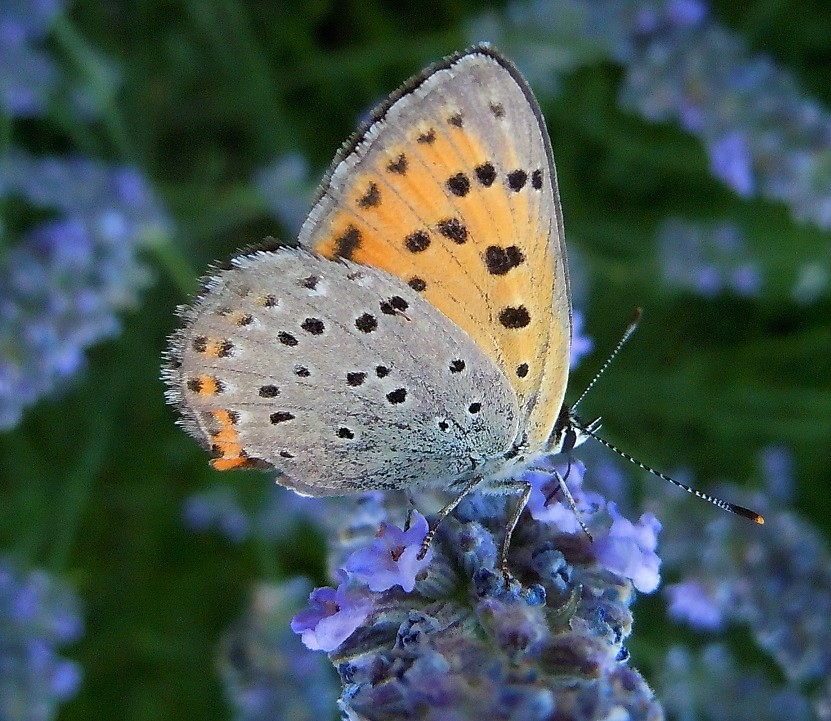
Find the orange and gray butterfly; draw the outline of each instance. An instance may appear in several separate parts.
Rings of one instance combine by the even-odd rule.
[[[214,467],[221,469],[261,465],[278,466],[285,475],[280,482],[304,494],[322,496],[372,489],[403,488],[427,481],[449,486],[453,480],[472,478],[478,467],[509,452],[518,431],[519,413],[514,394],[504,374],[466,334],[409,286],[385,272],[347,262],[331,262],[301,250],[287,248],[271,252],[257,252],[234,259],[231,269],[217,272],[194,304],[183,309],[184,327],[173,337],[166,377],[170,400],[180,407],[185,427],[215,454]]]
[[[543,447],[558,417],[565,396],[571,341],[571,308],[562,218],[552,151],[540,109],[526,83],[511,63],[487,46],[479,46],[437,64],[405,85],[373,113],[373,120],[340,150],[298,238],[302,245],[330,259],[345,258],[395,274],[448,317],[488,355],[511,383],[520,411],[520,427],[532,452]]]

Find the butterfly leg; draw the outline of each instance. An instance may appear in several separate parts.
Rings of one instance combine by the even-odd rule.
[[[464,497],[468,494],[483,480],[481,476],[477,476],[468,483],[457,495],[453,500],[440,510],[432,526],[426,535],[422,543],[421,548],[417,557],[419,560],[424,558],[435,534],[440,524],[448,514],[454,510]]]
[[[561,491],[569,506],[576,518],[583,531],[591,542],[593,542],[593,538],[582,518],[575,501],[565,481],[568,477],[571,467],[570,462],[565,476],[561,476],[557,471],[552,471],[549,469],[534,467],[529,468],[528,470],[548,473],[552,473],[558,483],[558,488],[547,496],[545,503],[546,507],[553,498],[557,490]]]
[[[417,510],[414,498],[412,493],[410,489],[406,489],[405,493],[408,504],[408,508],[404,526],[405,533],[410,527],[412,523],[413,513]]]
[[[521,489],[521,496],[506,525],[506,529],[500,553],[499,567],[507,584],[510,579],[510,573],[507,564],[507,554],[509,549],[512,536],[519,519],[529,500],[532,490],[532,486],[530,482],[525,481],[518,484]]]
[[[553,499],[557,491],[560,490],[561,483],[559,483],[557,488],[551,491],[546,497],[544,506],[545,504],[546,508]],[[572,465],[571,462],[571,458],[569,455],[566,472],[562,479],[563,482],[567,481],[570,474]],[[548,469],[534,467],[530,470],[547,473],[549,473]]]
[[[565,482],[565,480],[557,471],[553,471],[554,475],[563,494],[582,529],[588,538],[590,542],[593,542],[593,538],[582,518],[575,501]]]

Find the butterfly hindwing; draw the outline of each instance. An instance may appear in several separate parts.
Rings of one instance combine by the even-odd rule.
[[[171,399],[180,407],[187,429],[215,453],[214,466],[221,469],[268,464],[284,471],[280,483],[311,495],[333,495],[371,489],[402,488],[425,482],[444,483],[471,475],[477,466],[508,451],[517,433],[518,411],[512,390],[497,366],[451,321],[401,280],[377,269],[323,259],[302,250],[286,248],[236,257],[231,268],[213,275],[203,295],[184,312],[184,326],[174,338],[171,356],[178,360],[165,371]]]
[[[342,258],[392,272],[455,323],[501,370],[517,397],[520,425],[531,448],[541,448],[553,426],[565,395],[571,334],[571,311],[561,213],[554,165],[544,121],[528,86],[510,63],[484,45],[440,63],[406,85],[374,113],[374,119],[340,152],[300,233],[300,243],[328,258]]]

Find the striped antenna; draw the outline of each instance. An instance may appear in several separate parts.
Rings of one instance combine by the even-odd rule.
[[[584,398],[593,387],[634,332],[640,321],[642,314],[642,309],[638,307],[622,336],[613,350],[594,377],[574,404],[572,404],[571,409],[573,411],[577,408]]]
[[[644,464],[599,436],[591,428],[580,426],[581,430],[623,458],[644,470],[726,511],[746,518],[758,524],[764,524],[764,518],[759,514],[742,506],[725,501],[686,485]]]

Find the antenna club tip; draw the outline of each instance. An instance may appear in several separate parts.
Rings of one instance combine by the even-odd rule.
[[[621,344],[631,335],[638,326],[641,320],[642,314],[642,307],[636,307],[634,312],[630,320],[626,330],[623,337]]]
[[[765,520],[761,514],[747,508],[733,504],[729,504],[729,508],[725,509],[744,517],[753,522],[759,525],[765,525]]]

